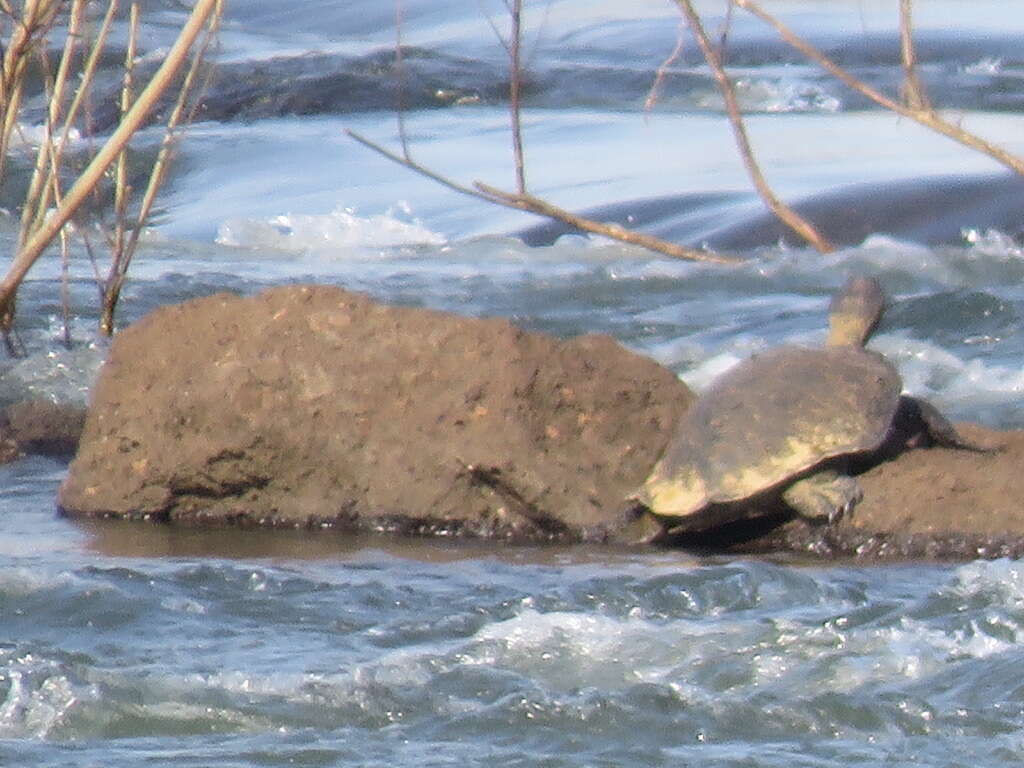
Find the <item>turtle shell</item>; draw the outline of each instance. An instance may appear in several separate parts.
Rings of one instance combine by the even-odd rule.
[[[821,349],[781,347],[741,363],[718,379],[692,406],[637,497],[657,515],[676,518],[693,516],[713,505],[728,505],[779,488],[831,458],[876,449],[887,437],[898,406],[902,383],[896,370],[882,355],[857,347],[828,347]]]

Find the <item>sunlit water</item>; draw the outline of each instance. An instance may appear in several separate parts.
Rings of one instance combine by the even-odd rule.
[[[1017,766],[1022,755],[1024,572],[1018,562],[862,566],[800,562],[697,559],[683,553],[525,547],[268,532],[192,532],[114,523],[77,524],[54,516],[53,498],[66,466],[32,457],[0,468],[0,765],[81,766],[811,766]],[[1020,426],[1024,258],[1013,228],[989,232],[968,201],[942,196],[932,214],[954,220],[964,237],[934,246],[880,232],[829,255],[768,245],[737,267],[684,264],[628,247],[569,236],[535,249],[508,234],[536,223],[527,216],[455,194],[382,159],[345,137],[346,128],[398,148],[392,77],[379,74],[395,37],[391,2],[236,2],[222,36],[222,59],[238,69],[209,95],[211,119],[190,129],[152,233],[131,272],[118,319],[127,323],[161,304],[222,290],[250,293],[281,282],[316,280],[362,290],[391,302],[505,316],[551,334],[603,331],[670,366],[697,389],[750,353],[781,342],[820,343],[828,296],[850,273],[879,275],[894,301],[872,345],[897,362],[909,391],[930,397],[951,415],[1003,427]],[[675,43],[678,21],[671,3],[563,1],[531,5],[527,51],[532,80],[524,115],[531,188],[573,209],[668,195],[730,195],[713,216],[741,222],[751,209],[746,181],[711,82],[689,49],[652,112],[642,111],[655,72]],[[758,154],[781,193],[798,197],[846,184],[999,173],[994,163],[864,105],[778,44],[755,21],[736,16],[731,49]],[[405,126],[415,158],[459,180],[512,186],[501,51],[483,13],[501,22],[500,4],[404,0],[403,41],[409,46]],[[935,101],[996,142],[1020,151],[1024,17],[999,3],[918,3],[923,70]],[[85,255],[72,262],[73,349],[62,348],[57,259],[39,265],[19,298],[19,332],[30,354],[0,366],[4,402],[35,394],[84,402],[106,346],[94,339],[95,289]],[[863,76],[893,88],[895,2],[774,2],[792,23]],[[166,44],[164,19],[181,19],[177,4],[147,3],[149,46]],[[676,210],[673,232],[705,231]],[[241,87],[259,71],[261,101]]]

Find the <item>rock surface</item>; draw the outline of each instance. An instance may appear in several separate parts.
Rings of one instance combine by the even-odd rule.
[[[14,403],[4,410],[3,419],[9,433],[22,452],[54,456],[72,456],[76,451],[86,417],[86,409],[82,406],[55,403],[46,399],[33,399]]]
[[[283,526],[335,525],[416,533],[452,533],[537,540],[599,538],[619,521],[624,499],[644,479],[691,399],[690,391],[670,372],[601,335],[562,341],[518,329],[502,319],[476,319],[419,309],[389,307],[334,287],[287,285],[248,299],[222,294],[163,308],[118,334],[95,388],[79,451],[60,490],[58,505],[68,515],[142,517],[191,523],[232,523]]]
[[[97,384],[79,450],[60,491],[59,504],[69,515],[147,518],[193,524],[241,524],[298,527],[318,526],[535,540],[600,539],[619,524],[624,500],[646,477],[692,397],[672,373],[599,335],[562,341],[522,331],[502,320],[465,318],[431,311],[383,306],[359,295],[328,287],[291,286],[246,299],[223,294],[164,308],[119,334]],[[675,543],[734,552],[805,553],[818,557],[866,559],[1024,557],[1024,431],[999,431],[958,424],[965,437],[1000,450],[977,452],[940,447],[910,449],[858,476],[865,499],[837,526],[813,526],[781,514]],[[10,408],[0,438],[16,424],[20,441],[35,433],[45,446],[47,430],[78,436],[37,406]]]
[[[736,550],[763,552],[803,552],[819,556],[875,560],[916,558],[963,559],[1024,556],[1024,430],[999,431],[968,424],[958,424],[957,430],[975,443],[995,450],[979,452],[940,446],[911,449],[858,475],[865,497],[846,518],[834,526],[816,526],[793,520],[763,520],[759,530],[733,531],[723,546]]]
[[[75,453],[85,420],[86,409],[82,406],[55,403],[49,400],[40,398],[16,402],[0,410],[0,464],[7,463],[25,454],[39,454],[58,457],[70,457]]]

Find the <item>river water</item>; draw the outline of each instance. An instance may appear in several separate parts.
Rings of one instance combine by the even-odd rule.
[[[1024,739],[1024,569],[1018,561],[865,565],[693,557],[683,553],[520,547],[274,532],[186,532],[139,524],[79,523],[56,517],[53,500],[66,466],[55,459],[27,458],[0,469],[0,765],[77,766],[795,766],[1019,765]],[[127,323],[161,304],[222,290],[250,293],[272,284],[314,280],[364,290],[387,301],[511,318],[552,334],[604,331],[671,367],[697,389],[742,357],[777,343],[820,343],[828,295],[851,274],[879,275],[893,302],[872,345],[897,362],[909,391],[929,397],[952,416],[1004,427],[1020,426],[1024,257],[1015,216],[1018,187],[991,161],[868,106],[781,46],[757,21],[736,12],[729,49],[759,158],[779,192],[797,200],[854,184],[873,185],[835,218],[841,224],[870,209],[875,227],[826,257],[764,235],[711,81],[688,43],[652,110],[642,108],[656,72],[675,44],[679,19],[669,2],[529,2],[524,51],[529,73],[523,118],[531,189],[573,210],[605,205],[681,242],[748,243],[740,266],[692,265],[628,247],[574,237],[515,239],[537,220],[456,194],[378,157],[345,136],[348,128],[397,149],[396,102],[405,103],[404,129],[416,159],[459,180],[511,187],[503,53],[488,20],[505,29],[498,1],[402,0],[403,86],[399,90],[390,65],[396,7],[380,0],[232,0],[221,39],[222,77],[209,92],[204,119],[189,130],[155,223],[131,272],[118,319]],[[1021,153],[1024,13],[1012,2],[926,0],[917,5],[923,76],[935,103],[987,137]],[[87,257],[77,252],[71,264],[74,346],[62,347],[56,257],[37,265],[19,300],[19,333],[30,354],[0,363],[4,401],[34,394],[84,402],[105,348],[95,337],[95,290]],[[882,88],[896,88],[895,2],[791,1],[769,5],[858,74]],[[183,11],[170,0],[144,3],[144,46],[154,61]],[[10,248],[11,224],[2,221],[0,239]]]

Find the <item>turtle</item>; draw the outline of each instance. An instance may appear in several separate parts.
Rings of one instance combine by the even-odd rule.
[[[876,278],[853,277],[831,300],[828,336],[824,347],[783,346],[750,358],[719,377],[690,407],[648,478],[629,501],[638,509],[653,514],[661,536],[704,532],[782,509],[810,521],[836,523],[863,498],[856,479],[848,473],[853,465],[891,456],[910,445],[937,444],[985,451],[964,439],[938,410],[928,402],[902,394],[902,381],[894,365],[879,353],[864,348],[882,316],[886,299]]]

